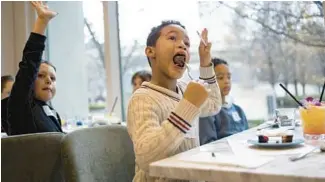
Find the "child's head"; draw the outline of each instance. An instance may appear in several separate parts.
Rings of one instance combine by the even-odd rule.
[[[51,100],[55,95],[56,91],[56,69],[51,63],[47,61],[43,61],[40,66],[39,69],[39,71],[37,77],[35,81],[34,88],[35,98],[42,101],[47,102]]]
[[[214,65],[216,75],[218,84],[221,92],[221,95],[224,96],[228,95],[231,89],[231,74],[228,65],[228,63],[224,60],[217,58],[212,58],[212,62]]]
[[[14,82],[14,80],[13,76],[9,75],[4,75],[6,76],[2,76],[1,79],[1,99],[3,99],[9,96]]]
[[[171,20],[169,21],[164,21],[159,25],[152,28],[150,33],[147,39],[147,46],[145,52],[152,70],[153,75],[159,75],[165,78],[170,79],[177,79],[181,78],[186,68],[184,62],[188,62],[190,58],[189,50],[190,46],[190,41],[185,28],[180,22]]]
[[[132,76],[132,80],[131,80],[133,87],[133,92],[139,88],[141,86],[142,82],[146,81],[150,81],[151,79],[151,73],[150,73],[146,71],[139,71],[137,72]]]

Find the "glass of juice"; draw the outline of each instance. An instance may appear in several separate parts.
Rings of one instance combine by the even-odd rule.
[[[325,105],[318,106],[314,105],[308,105],[306,109],[302,107],[299,108],[300,115],[302,122],[302,126],[304,137],[307,140],[325,140]]]

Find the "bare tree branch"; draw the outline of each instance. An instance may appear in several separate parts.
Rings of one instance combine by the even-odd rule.
[[[258,11],[262,11],[267,12],[265,11],[272,12],[273,12],[281,14],[285,16],[286,16],[297,19],[302,19],[319,18],[323,18],[323,16],[322,12],[319,14],[309,14],[305,16],[304,17],[302,13],[303,11],[300,12],[299,16],[296,15],[292,13],[288,12],[284,10],[272,8],[268,8],[266,9],[262,7],[256,8],[255,6],[251,6],[248,4],[242,2],[241,4],[242,4],[247,7],[253,10]]]
[[[131,59],[133,55],[133,54],[138,47],[138,42],[139,41],[135,40],[131,49],[127,56],[125,57],[124,62],[124,66],[122,70],[122,74],[124,75],[124,74],[127,70],[129,68],[130,62],[132,59]]]
[[[91,38],[98,51],[100,60],[101,61],[103,66],[105,67],[105,63],[104,52],[102,46],[97,39],[95,33],[92,29],[90,23],[86,20],[88,19],[84,18],[84,24],[86,25],[87,29],[89,32],[92,38]]]
[[[242,13],[237,9],[223,2],[219,2],[222,4],[226,7],[232,10],[238,15],[243,18],[254,21],[255,22],[262,26],[262,27],[267,29],[275,34],[282,35],[287,37],[290,38],[290,39],[305,45],[315,47],[319,47],[323,48],[325,47],[325,43],[318,43],[306,41],[302,39],[288,33],[284,31],[277,30],[271,27],[264,22],[258,19],[259,18],[254,18],[245,14]]]
[[[314,2],[317,6],[320,12],[322,17],[324,16],[323,5],[321,1],[313,1],[313,4]],[[324,1],[323,3],[325,3]]]
[[[86,26],[88,31],[91,36],[91,39],[95,47],[99,54],[99,58],[103,66],[105,67],[104,51],[103,50],[102,44],[97,40],[95,31],[93,30],[92,29],[90,23],[86,20],[88,19],[84,18],[84,23]],[[135,40],[133,45],[130,51],[127,56],[123,59],[124,63],[124,65],[122,69],[122,74],[124,74],[129,68],[130,63],[132,59],[133,54],[138,47],[138,42],[139,41]]]

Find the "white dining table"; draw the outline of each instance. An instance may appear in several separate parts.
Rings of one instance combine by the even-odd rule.
[[[214,157],[224,156],[236,158],[239,151],[234,152],[232,148],[229,145],[229,141],[244,141],[256,137],[256,128],[251,129],[211,143],[193,149],[165,159],[151,163],[149,171],[150,176],[174,179],[210,181],[221,182],[303,182],[325,182],[325,153],[316,150],[315,152],[300,160],[293,162],[289,160],[289,156],[296,155],[289,151],[295,149],[287,149],[290,154],[283,153],[280,155],[257,156],[252,155],[248,156],[242,155],[242,159],[254,161],[263,160],[261,159],[271,157],[272,159],[268,162],[258,167],[254,168],[241,167],[241,166],[224,165],[219,163],[211,163],[204,161],[204,157],[193,160],[193,156],[200,156],[201,153],[213,153],[217,155]],[[302,132],[301,128],[298,128],[294,131],[295,137],[302,137]],[[303,144],[303,147],[312,147],[312,146]]]

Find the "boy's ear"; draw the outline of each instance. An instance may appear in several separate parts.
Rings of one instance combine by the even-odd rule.
[[[145,50],[145,52],[146,56],[150,58],[151,59],[155,59],[155,48],[150,46],[147,46]]]

